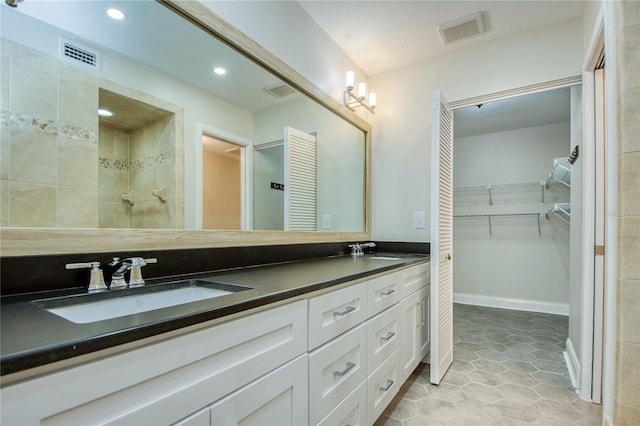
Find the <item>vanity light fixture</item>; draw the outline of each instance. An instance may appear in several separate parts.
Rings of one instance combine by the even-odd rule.
[[[226,74],[226,69],[221,67],[215,67],[213,71],[214,71],[214,73],[218,75],[222,75]]]
[[[104,109],[98,109],[98,115],[104,117],[111,117],[114,115],[111,111]]]
[[[377,103],[376,92],[369,92],[367,96],[367,89],[366,82],[362,81],[358,83],[357,95],[353,92],[355,85],[355,71],[349,70],[346,75],[346,87],[344,94],[343,102],[346,107],[352,111],[361,106],[373,113]],[[368,97],[368,104],[366,100]]]
[[[122,11],[116,8],[108,8],[106,12],[109,17],[115,20],[120,21],[125,19],[126,18],[126,14]]]

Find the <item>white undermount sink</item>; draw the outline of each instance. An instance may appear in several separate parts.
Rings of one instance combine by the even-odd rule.
[[[39,305],[51,313],[78,324],[86,324],[155,310],[223,296],[247,289],[249,287],[244,287],[225,285],[217,285],[210,283],[215,286],[208,286],[190,285],[176,288],[172,287],[158,291],[126,296],[75,303],[71,302],[62,306],[52,306],[46,301],[40,301]]]

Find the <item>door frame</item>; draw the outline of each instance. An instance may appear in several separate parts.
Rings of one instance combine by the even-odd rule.
[[[448,103],[453,110],[485,103],[548,90],[582,84],[583,126],[583,138],[580,155],[583,159],[583,242],[580,256],[582,265],[581,336],[581,343],[580,375],[577,379],[577,390],[582,400],[592,401],[592,388],[600,385],[593,383],[593,353],[601,353],[606,346],[603,339],[594,339],[594,313],[603,311],[604,306],[595,307],[594,303],[603,303],[603,301],[594,298],[594,275],[595,213],[593,208],[595,201],[595,154],[593,103],[594,98],[593,67],[604,41],[603,32],[599,31],[590,44],[588,60],[585,64],[582,75],[571,77],[456,101]],[[615,262],[615,240],[610,227],[610,219],[607,219],[606,251],[607,275],[611,274],[611,258]],[[608,150],[607,155],[607,205],[611,206],[612,187],[611,176],[616,177],[617,167]],[[609,317],[609,305],[615,302],[615,296],[611,302],[609,285],[605,284],[607,317]],[[599,348],[594,348],[594,344],[601,344]],[[609,332],[605,330],[605,339]],[[608,97],[612,95],[609,90]],[[607,111],[608,117],[612,115]],[[600,25],[601,31],[604,25]]]
[[[196,229],[203,229],[203,159],[202,140],[205,135],[213,137],[238,146],[242,148],[240,157],[241,167],[241,230],[251,230],[253,221],[253,183],[252,176],[253,150],[247,148],[253,145],[252,141],[203,123],[198,122],[196,134],[197,139],[196,144],[197,147],[195,159],[195,171],[196,179],[195,183],[196,201],[195,217],[196,221]]]

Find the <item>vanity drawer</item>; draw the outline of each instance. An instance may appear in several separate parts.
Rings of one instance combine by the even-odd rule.
[[[401,297],[403,298],[412,294],[430,283],[430,263],[428,262],[423,264],[417,265],[406,269],[401,272],[403,277],[401,287]]]
[[[310,351],[366,320],[367,316],[367,282],[358,284],[315,297],[309,300],[309,334],[308,347]]]
[[[366,348],[367,332],[366,324],[363,324],[309,354],[309,416],[310,424],[316,424],[339,403],[345,399],[355,388],[367,378],[367,352]]]
[[[348,397],[337,406],[321,421],[316,426],[363,426],[367,425],[367,386],[366,382],[362,382]]]
[[[370,371],[374,370],[386,360],[392,354],[400,347],[399,325],[400,313],[400,305],[396,305],[384,311],[368,321],[368,340],[367,344],[368,350],[368,366]]]
[[[368,387],[368,424],[373,424],[378,417],[379,417],[398,391],[401,384],[399,380],[399,350],[398,350],[388,359],[374,372],[370,375],[367,383]]]
[[[400,300],[400,289],[403,277],[401,272],[393,273],[373,279],[368,282],[368,302],[369,316],[373,316],[396,303]]]

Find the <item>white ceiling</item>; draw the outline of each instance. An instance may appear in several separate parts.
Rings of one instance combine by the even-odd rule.
[[[473,106],[454,110],[455,137],[459,138],[546,125],[557,123],[570,122],[570,87],[565,87],[501,100],[484,104],[480,108]]]
[[[374,1],[334,1],[301,0],[297,1],[310,16],[355,62],[367,75],[371,76],[446,53],[503,37],[516,32],[527,30],[583,15],[585,0],[556,0],[550,1],[528,0],[479,1],[433,0],[412,1],[396,0]],[[481,35],[458,41],[445,46],[440,37],[437,27],[442,24],[478,13],[482,13],[486,32]]]

